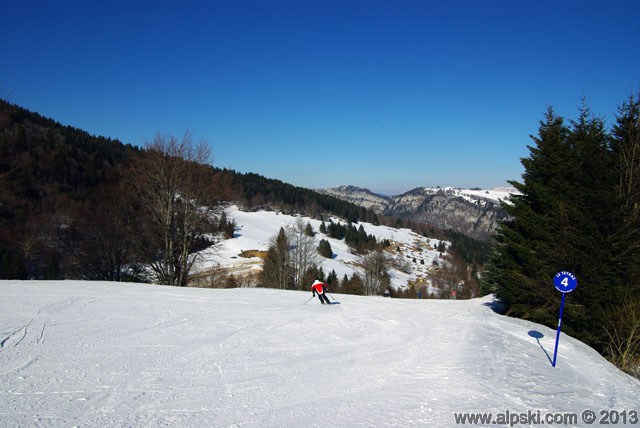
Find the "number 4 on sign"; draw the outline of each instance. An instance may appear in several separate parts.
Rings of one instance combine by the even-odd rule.
[[[556,274],[554,278],[554,282],[555,288],[559,291],[563,293],[568,293],[572,291],[576,288],[577,284],[577,280],[575,276],[571,273],[566,271],[561,271]]]

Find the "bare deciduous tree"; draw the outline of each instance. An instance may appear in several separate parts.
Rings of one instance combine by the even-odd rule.
[[[627,295],[621,305],[614,310],[605,329],[609,339],[609,350],[614,363],[626,370],[640,374],[640,297]]]
[[[390,280],[388,271],[389,261],[387,256],[383,250],[377,249],[365,255],[362,259],[363,280],[365,292],[368,295],[378,295],[382,290],[387,288],[390,284]]]
[[[620,196],[625,206],[627,215],[625,219],[626,223],[637,223],[640,216],[640,92],[637,96],[631,95],[629,99],[620,109],[616,124],[614,124],[612,146],[618,157],[617,164],[619,179],[619,190]]]
[[[303,279],[308,270],[319,265],[320,256],[317,250],[317,245],[314,237],[309,235],[307,230],[307,226],[301,218],[297,218],[295,224],[287,228],[287,236],[290,244],[291,260],[294,272],[294,285],[299,290],[307,289]]]
[[[209,186],[211,182],[210,153],[209,146],[205,142],[195,143],[188,132],[180,139],[157,134],[153,140],[145,144],[148,150],[134,174],[134,183],[137,189],[143,206],[154,228],[148,236],[155,252],[151,268],[161,284],[184,286],[188,285],[190,271],[195,261],[195,256],[192,252],[197,242],[210,228],[215,219],[218,209],[212,198],[213,193]]]
[[[139,275],[139,266],[136,260],[140,217],[138,213],[140,208],[133,190],[123,184],[114,187],[108,186],[102,187],[100,200],[93,200],[74,208],[72,215],[73,220],[68,232],[66,251],[69,255],[69,269],[76,277],[93,280],[124,281],[135,280]]]
[[[461,259],[452,255],[448,255],[443,258],[440,268],[431,275],[431,279],[434,286],[439,290],[438,298],[469,298],[478,294],[477,284],[470,278],[470,271],[467,264]]]
[[[628,101],[620,107],[616,122],[613,127],[612,147],[617,156],[617,165],[619,180],[618,189],[624,212],[623,226],[618,234],[620,252],[612,261],[617,264],[622,263],[627,265],[627,278],[620,294],[621,298],[612,305],[608,312],[610,316],[605,328],[608,338],[609,351],[614,362],[622,368],[633,372],[636,376],[640,375],[640,300],[637,296],[640,289],[640,236],[640,93],[630,96]]]

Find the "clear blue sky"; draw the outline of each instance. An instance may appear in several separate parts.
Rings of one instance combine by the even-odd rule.
[[[527,146],[548,104],[563,116],[574,118],[583,96],[594,114],[605,117],[610,125],[619,104],[640,88],[640,1],[331,1],[232,1],[173,2],[96,1],[7,2],[2,7],[0,66],[0,97],[63,123],[139,146],[159,132],[181,136],[186,130],[210,143],[216,166],[255,173],[312,189],[349,183],[393,195],[420,186],[495,187],[522,176],[521,157],[528,155]]]

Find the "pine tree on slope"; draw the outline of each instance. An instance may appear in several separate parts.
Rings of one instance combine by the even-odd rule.
[[[540,124],[538,136],[532,138],[536,146],[529,147],[530,156],[521,161],[525,169],[522,182],[510,182],[522,193],[503,206],[511,219],[502,223],[496,236],[496,254],[488,271],[487,282],[506,305],[509,314],[553,326],[557,321],[559,298],[553,286],[553,275],[560,270],[570,270],[578,276],[581,286],[571,297],[565,310],[569,313],[566,330],[593,345],[601,344],[604,331],[595,327],[605,316],[603,309],[607,304],[606,294],[614,277],[610,265],[613,249],[610,238],[615,229],[618,213],[616,209],[615,187],[611,153],[607,149],[607,137],[601,120],[589,117],[588,109],[582,108],[579,119],[569,127],[549,108],[544,120]]]

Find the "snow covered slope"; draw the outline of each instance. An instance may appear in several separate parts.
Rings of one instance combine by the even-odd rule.
[[[226,211],[227,217],[237,223],[235,238],[222,241],[219,245],[201,252],[199,263],[195,266],[195,270],[201,272],[218,266],[240,275],[250,272],[255,272],[261,269],[262,261],[259,257],[245,258],[239,255],[245,251],[252,250],[267,251],[270,240],[276,236],[280,229],[294,226],[298,218],[273,211],[246,212],[239,210],[237,206],[230,206]],[[406,270],[390,269],[392,285],[397,289],[406,287],[409,280],[427,276],[433,262],[440,259],[441,255],[436,249],[440,241],[433,238],[427,238],[408,229],[399,229],[362,222],[356,225],[358,228],[361,224],[367,234],[375,236],[378,241],[387,240],[393,242],[388,254],[407,266]],[[334,255],[331,259],[320,257],[321,266],[326,274],[334,270],[340,280],[345,274],[351,276],[358,271],[358,263],[361,257],[353,253],[344,241],[331,238],[319,232],[321,221],[307,217],[300,217],[305,224],[310,223],[316,235],[316,246],[322,238],[330,242]],[[334,218],[333,222],[347,222]]]
[[[590,348],[563,334],[556,369],[548,361],[553,351],[554,331],[536,324],[500,316],[491,311],[489,298],[466,301],[405,300],[335,295],[341,305],[322,306],[315,300],[304,305],[311,293],[262,289],[184,289],[152,285],[70,281],[52,282],[0,281],[0,427],[70,426],[291,427],[455,427],[454,412],[575,412],[609,410],[639,411],[640,383],[619,371]]]

